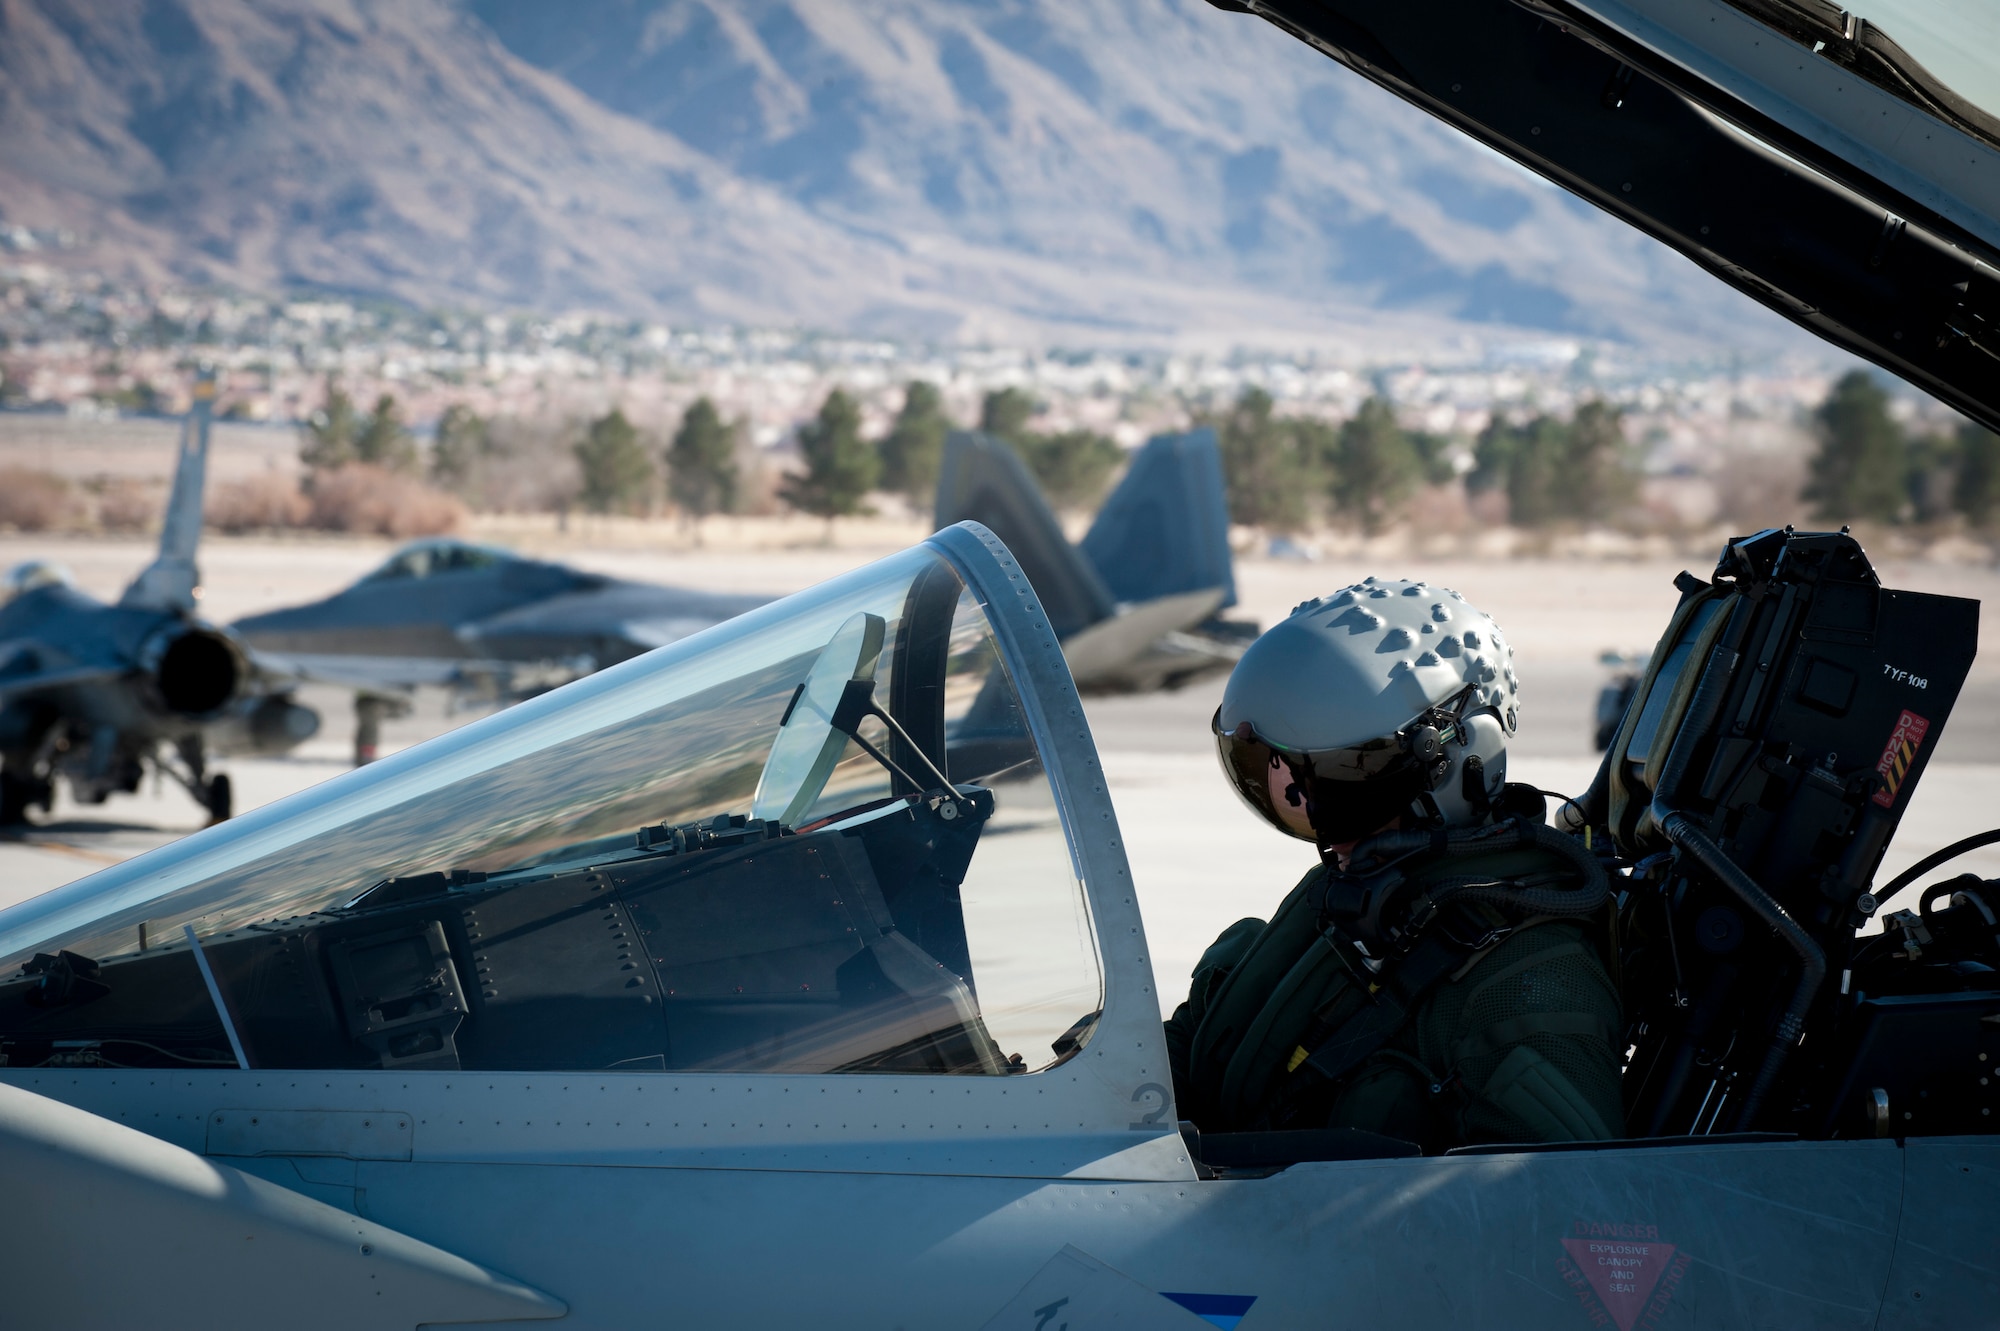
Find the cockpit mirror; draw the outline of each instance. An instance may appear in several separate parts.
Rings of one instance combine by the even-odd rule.
[[[886,631],[885,619],[864,611],[848,618],[820,651],[806,677],[794,693],[760,777],[752,804],[752,817],[793,827],[821,796],[858,722],[860,710],[852,699],[870,697]]]

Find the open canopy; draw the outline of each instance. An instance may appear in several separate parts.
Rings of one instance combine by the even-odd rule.
[[[1853,14],[1826,0],[1437,0],[1211,0],[1267,19],[1368,78],[1680,251],[1709,272],[1822,337],[1874,361],[2000,430],[2000,25],[1990,6],[1935,0],[1875,0]]]
[[[1074,1052],[1103,1004],[1096,944],[1070,840],[1024,695],[1021,663],[1009,660],[992,616],[1022,610],[983,591],[938,539],[0,914],[0,1042],[11,1066],[34,1065],[84,1042],[104,1061],[127,1066],[957,1072],[1032,1072]]]

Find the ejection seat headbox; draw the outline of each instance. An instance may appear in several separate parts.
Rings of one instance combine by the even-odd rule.
[[[1876,910],[1872,878],[1934,748],[1974,657],[1978,606],[1971,600],[1885,589],[1850,533],[1802,533],[1771,529],[1728,542],[1710,583],[1682,573],[1681,598],[1592,785],[1564,821],[1608,830],[1619,854],[1635,862],[1618,916],[1626,1009],[1636,1041],[1625,1074],[1628,1126],[1637,1136],[1775,1128],[1814,1131],[1842,1111],[1840,1083],[1857,1056],[1850,1015],[1857,931]],[[1899,1097],[1910,1083],[1889,1077]]]
[[[1786,528],[1733,539],[1724,549],[1711,583],[1681,574],[1681,600],[1649,663],[1585,804],[1634,859],[1667,846],[1656,816],[1666,801],[1708,821],[1736,860],[1782,901],[1802,894],[1845,912],[1869,881],[1937,743],[1976,651],[1977,601],[1883,588],[1859,542],[1849,533],[1799,533]]]

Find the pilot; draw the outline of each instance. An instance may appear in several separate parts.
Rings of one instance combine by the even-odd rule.
[[[1241,919],[1201,957],[1188,999],[1165,1025],[1180,1114],[1208,1132],[1352,1127],[1417,1143],[1432,1152],[1470,1143],[1602,1140],[1622,1135],[1619,998],[1603,961],[1608,876],[1585,842],[1547,827],[1541,792],[1505,783],[1506,746],[1517,725],[1517,686],[1509,647],[1496,624],[1454,592],[1421,582],[1369,580],[1304,604],[1249,647],[1231,675],[1213,725],[1224,773],[1245,803],[1282,833],[1315,843],[1323,860],[1289,893],[1270,920]]]

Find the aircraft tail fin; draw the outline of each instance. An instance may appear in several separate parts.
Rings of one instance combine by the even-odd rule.
[[[1056,517],[1024,463],[1002,439],[980,432],[955,432],[946,439],[934,517],[939,529],[967,519],[985,524],[1008,546],[1033,586],[1059,638],[1112,616],[1116,601],[1095,570],[1063,534]]]
[[[216,379],[214,371],[205,367],[198,372],[190,411],[184,421],[175,473],[155,560],[130,584],[121,597],[120,605],[188,611],[194,608],[199,575],[195,560],[203,523],[205,480]]]
[[[1184,433],[1156,435],[1135,456],[1124,478],[1103,504],[1080,548],[1111,593],[1121,602],[1139,603],[1202,590],[1221,588],[1223,609],[1237,601],[1229,543],[1226,493],[1218,441],[1212,428],[1205,427]]]

